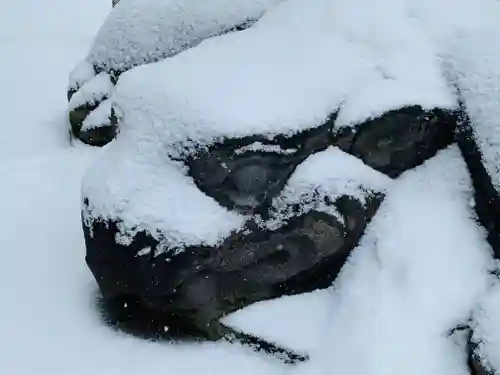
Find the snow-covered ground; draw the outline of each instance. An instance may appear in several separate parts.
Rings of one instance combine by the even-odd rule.
[[[457,325],[466,323],[475,304],[482,301],[488,324],[482,324],[494,345],[500,345],[500,325],[488,311],[498,311],[498,305],[482,299],[489,286],[488,270],[492,265],[492,259],[481,228],[474,222],[469,179],[456,147],[446,150],[424,165],[404,175],[389,187],[388,197],[332,289],[255,305],[228,318],[230,323],[290,347],[307,350],[311,357],[311,362],[292,367],[242,348],[225,344],[179,345],[143,341],[111,330],[101,323],[94,305],[95,283],[84,262],[84,245],[80,222],[80,192],[82,175],[103,150],[69,145],[66,120],[66,89],[69,71],[86,55],[98,28],[111,8],[109,0],[3,0],[0,6],[0,203],[0,293],[2,300],[0,311],[0,374],[27,375],[91,374],[122,375],[164,372],[184,374],[289,374],[382,375],[419,374],[464,375],[468,373],[463,342],[450,339],[446,334]]]
[[[68,81],[68,75],[77,60],[81,59],[86,55],[96,33],[109,11],[107,1],[47,0],[42,1],[28,0],[4,0],[0,6],[0,74],[1,94],[0,107],[2,115],[0,143],[0,161],[29,156],[39,156],[41,152],[53,151],[67,146],[66,116],[65,112],[66,102],[65,92]]]

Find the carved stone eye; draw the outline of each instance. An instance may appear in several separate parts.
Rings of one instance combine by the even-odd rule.
[[[310,155],[325,149],[330,145],[330,135],[333,124],[333,118],[323,125],[288,137],[278,135],[272,143],[256,136],[244,139],[229,139],[222,143],[216,145],[209,150],[192,156],[186,161],[189,168],[189,173],[198,187],[202,192],[218,201],[221,205],[247,213],[248,209],[266,216],[266,209],[253,210],[258,207],[263,208],[282,190],[293,171],[299,165]]]
[[[260,153],[250,152],[242,154],[238,154],[225,150],[214,150],[211,154],[202,155],[196,159],[189,161],[190,173],[198,187],[206,194],[214,198],[222,205],[246,213],[267,202],[282,189],[297,163],[294,157],[272,153]]]

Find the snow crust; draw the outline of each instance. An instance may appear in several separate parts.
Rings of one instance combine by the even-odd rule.
[[[153,62],[166,57],[172,56],[187,48],[193,47],[203,40],[222,33],[244,23],[257,20],[268,9],[277,4],[283,0],[211,0],[209,4],[203,0],[123,0],[112,11],[98,32],[91,49],[86,60],[107,71],[114,70],[122,71],[138,65]]]
[[[109,75],[109,74],[102,72],[83,85],[71,98],[69,105],[69,109],[70,111],[82,106],[91,106],[111,96],[114,89],[114,86]]]

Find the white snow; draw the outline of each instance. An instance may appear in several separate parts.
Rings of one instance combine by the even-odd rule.
[[[488,292],[481,300],[479,305],[475,311],[473,317],[473,322],[474,331],[473,338],[478,344],[477,353],[488,369],[492,371],[500,369],[500,327],[499,322],[500,318],[500,283],[497,278]]]
[[[498,120],[500,113],[500,30],[498,21],[500,17],[500,2],[484,0],[475,1],[461,0],[440,0],[440,4],[446,11],[446,17],[442,17],[440,13],[435,11],[435,3],[431,0],[425,0],[420,3],[416,1],[411,8],[412,17],[421,24],[422,28],[439,47],[444,72],[455,89],[459,90],[472,122],[477,143],[482,154],[485,166],[492,179],[493,185],[500,191],[499,149],[500,145],[500,129]]]
[[[269,153],[282,154],[287,155],[296,153],[297,149],[292,148],[286,149],[282,149],[279,145],[269,144],[265,144],[261,142],[255,142],[253,143],[242,147],[235,150],[235,154],[243,154],[247,152],[262,152]]]
[[[440,72],[440,62],[432,45],[420,30],[409,23],[405,14],[372,20],[373,28],[362,28],[351,36],[352,25],[365,20],[366,11],[358,12],[358,8],[348,7],[351,12],[348,26],[344,29],[335,22],[339,16],[336,2],[321,0],[311,3],[304,0],[288,0],[265,14],[254,27],[244,31],[206,40],[196,47],[161,62],[140,67],[128,72],[121,77],[113,100],[123,117],[122,128],[127,137],[138,137],[150,132],[161,136],[160,141],[166,145],[187,141],[206,144],[224,137],[240,137],[257,134],[269,135],[296,132],[319,125],[345,102],[346,109],[339,121],[346,123],[367,118],[384,110],[398,108],[404,105],[419,104],[426,108],[455,106],[456,101]],[[399,32],[387,42],[384,38],[393,34],[393,28]],[[371,35],[375,26],[386,31]]]
[[[83,184],[84,196],[90,198],[90,204],[85,209],[85,217],[89,224],[96,219],[121,219],[119,242],[127,243],[139,231],[146,229],[161,242],[154,251],[158,255],[166,250],[177,251],[187,246],[202,245],[213,246],[218,244],[233,232],[241,229],[245,221],[244,216],[229,211],[204,194],[197,188],[192,179],[186,176],[186,168],[178,163],[172,162],[159,150],[150,149],[148,153],[128,154],[131,150],[128,146],[120,150],[109,148],[104,158],[97,160],[96,164],[90,168]]]
[[[314,190],[334,198],[343,195],[348,195],[360,200],[364,203],[365,195],[367,191],[378,192],[385,192],[387,188],[392,180],[385,175],[367,166],[359,159],[346,153],[335,147],[330,147],[324,151],[312,155],[299,165],[288,181],[282,194],[278,199],[283,199],[287,201],[300,201],[301,194],[307,194]]]
[[[306,353],[312,353],[318,350],[322,344],[321,339],[324,335],[325,328],[329,325],[329,318],[331,307],[332,290],[326,289],[300,295],[288,296],[274,300],[256,303],[249,307],[232,314],[224,318],[223,322],[247,332],[251,332],[259,336]],[[315,368],[316,373],[321,373],[321,368]]]
[[[403,106],[418,104],[425,110],[430,110],[437,107],[444,108],[452,108],[456,106],[456,99],[442,78],[438,78],[441,73],[435,63],[428,66],[414,61],[404,61],[401,55],[399,63],[415,66],[421,71],[415,74],[415,69],[405,71],[406,76],[401,75],[399,79],[377,77],[372,80],[367,80],[363,86],[349,95],[339,112],[336,122],[337,127],[358,125],[367,119],[379,117],[387,111],[397,109]],[[428,77],[435,77],[436,79],[419,80],[422,75]],[[404,56],[404,52],[400,53]]]
[[[461,93],[471,121],[472,122],[477,144],[482,154],[482,159],[496,189],[500,192],[500,50],[500,29],[488,29],[474,32],[470,32],[454,41],[449,53],[448,62],[454,81]],[[497,15],[500,17],[500,10]]]
[[[68,146],[66,100],[67,76],[89,49],[94,35],[112,5],[103,0],[3,0],[0,13],[0,42],[5,52],[0,60],[0,208],[0,296],[0,374],[130,375],[163,372],[186,374],[268,374],[459,375],[468,373],[464,349],[446,335],[457,324],[466,322],[475,306],[476,337],[483,339],[481,352],[498,371],[500,347],[499,286],[489,286],[490,251],[470,211],[470,182],[456,148],[444,151],[431,161],[387,185],[386,199],[334,286],[328,290],[258,304],[226,318],[231,324],[293,348],[307,350],[312,358],[308,364],[287,368],[274,360],[230,344],[176,345],[149,342],[114,332],[101,323],[94,305],[95,282],[84,264],[85,249],[80,221],[81,179],[89,167],[96,195],[102,195],[103,212],[123,213],[136,203],[133,216],[146,220],[155,202],[171,205],[170,212],[176,212],[178,235],[188,225],[199,226],[198,235],[212,242],[243,221],[195,192],[183,169],[167,160],[173,142],[191,140],[207,142],[216,137],[275,131],[296,131],[322,121],[330,111],[342,106],[344,125],[381,112],[379,105],[389,108],[419,99],[422,105],[432,105],[421,95],[425,87],[436,91],[435,103],[448,103],[451,97],[441,91],[442,81],[435,77],[434,53],[451,57],[457,72],[474,70],[478,76],[459,76],[462,91],[477,127],[478,136],[492,144],[490,150],[496,151],[496,128],[491,118],[495,111],[496,54],[498,2],[483,0],[347,0],[304,2],[289,0],[251,30],[211,40],[166,62],[142,68],[125,75],[120,94],[115,97],[124,132],[107,149]],[[406,39],[409,22],[428,36],[429,47],[419,36]],[[415,57],[397,53],[406,41],[418,42]],[[413,71],[396,75],[386,62],[390,60]],[[400,82],[415,82],[415,87],[399,96]],[[211,228],[213,220],[226,222],[224,230]],[[333,149],[312,158],[326,161]],[[174,104],[166,121],[164,104]],[[390,71],[398,82],[380,78]],[[205,213],[190,219],[200,204]],[[402,42],[383,45],[389,36]],[[492,167],[497,161],[493,154],[486,159]],[[187,193],[179,197],[173,193],[175,187]],[[338,168],[345,178],[351,168]],[[333,169],[325,168],[325,176],[334,176]],[[310,182],[321,175],[311,171]],[[133,89],[140,88],[133,104]],[[169,192],[170,177],[177,176]],[[106,200],[111,192],[118,201]],[[385,60],[389,50],[396,54]],[[326,36],[332,29],[337,36]]]
[[[84,84],[92,79],[96,74],[93,65],[85,60],[83,60],[76,64],[69,77],[68,89],[78,89]]]
[[[84,131],[92,129],[103,126],[111,125],[111,117],[112,103],[111,99],[106,99],[99,104],[97,108],[88,115],[85,119],[82,124],[81,130]]]
[[[330,202],[335,202],[339,197],[346,195],[355,198],[365,205],[368,194],[385,193],[392,180],[388,177],[367,166],[359,159],[343,152],[337,148],[331,147],[326,150],[310,156],[298,167],[289,179],[281,194],[273,200],[272,204],[274,211],[271,219],[263,224],[267,227],[272,228],[280,227],[291,217],[297,215],[292,208],[294,204],[299,204],[299,213],[302,214],[314,210],[331,214],[342,220],[337,211],[332,205],[326,204],[324,198],[329,198]]]
[[[87,105],[91,106],[100,102],[104,99],[110,97],[114,89],[114,86],[109,75],[109,74],[102,72],[84,84],[71,98],[68,109],[71,111],[79,107]]]
[[[448,336],[448,332],[459,324],[467,323],[473,308],[487,290],[490,281],[487,271],[492,265],[490,250],[484,240],[484,231],[477,226],[468,203],[471,196],[470,180],[458,150],[454,146],[420,167],[405,174],[390,185],[386,198],[363,238],[331,289],[257,304],[226,318],[228,323],[278,342],[309,351],[312,358],[308,373],[387,375],[406,374],[468,374],[464,348],[459,346]],[[485,329],[499,325],[495,314],[487,314],[492,322]]]
[[[402,374],[468,374],[462,348],[455,346],[446,333],[459,324],[467,322],[473,306],[488,285],[487,269],[490,265],[490,251],[484,240],[484,232],[477,225],[468,204],[471,194],[470,180],[455,145],[420,167],[405,174],[395,182],[350,261],[344,268],[336,285],[328,329],[331,333],[325,343],[330,348],[323,354],[332,366],[331,373]]]
[[[119,3],[109,15],[97,34],[93,45],[86,60],[108,71],[113,70],[121,71],[137,65],[153,62],[165,57],[172,56],[187,48],[193,47],[203,40],[222,33],[248,21],[255,21],[267,10],[283,0],[211,0],[208,6],[206,0],[124,0]]]

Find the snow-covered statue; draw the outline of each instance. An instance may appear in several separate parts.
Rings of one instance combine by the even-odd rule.
[[[224,322],[228,315],[258,302],[330,288],[335,302],[329,326],[345,333],[332,338],[331,373],[365,373],[385,358],[392,345],[411,346],[414,357],[401,359],[398,366],[418,361],[422,373],[444,373],[436,363],[447,363],[447,371],[458,374],[464,362],[445,359],[468,348],[470,369],[477,374],[500,370],[500,293],[493,256],[500,257],[500,127],[500,52],[499,3],[485,1],[427,1],[295,0],[273,1],[121,0],[103,26],[87,59],[74,71],[70,85],[72,116],[82,116],[72,122],[74,133],[104,143],[119,133],[84,178],[82,218],[89,266],[99,285],[106,308],[117,322],[128,323],[144,334],[186,335],[209,340],[228,339],[263,345],[292,362],[306,359],[308,355],[265,342]],[[347,372],[338,367],[355,347],[356,356]],[[452,336],[459,331],[471,332],[464,342],[454,344]],[[106,136],[97,135],[103,120],[109,118]],[[405,341],[403,330],[415,341]],[[446,18],[437,9],[447,9]]]
[[[278,4],[281,0],[211,0],[209,4],[202,0],[127,0],[116,4],[100,29],[86,58],[76,66],[71,74],[68,88],[69,114],[70,130],[73,136],[88,144],[102,146],[113,139],[117,130],[116,118],[112,110],[110,98],[120,74],[134,67],[154,62],[176,55],[182,51],[195,46],[204,40],[219,35],[244,29],[248,27],[261,17],[266,10]]]

